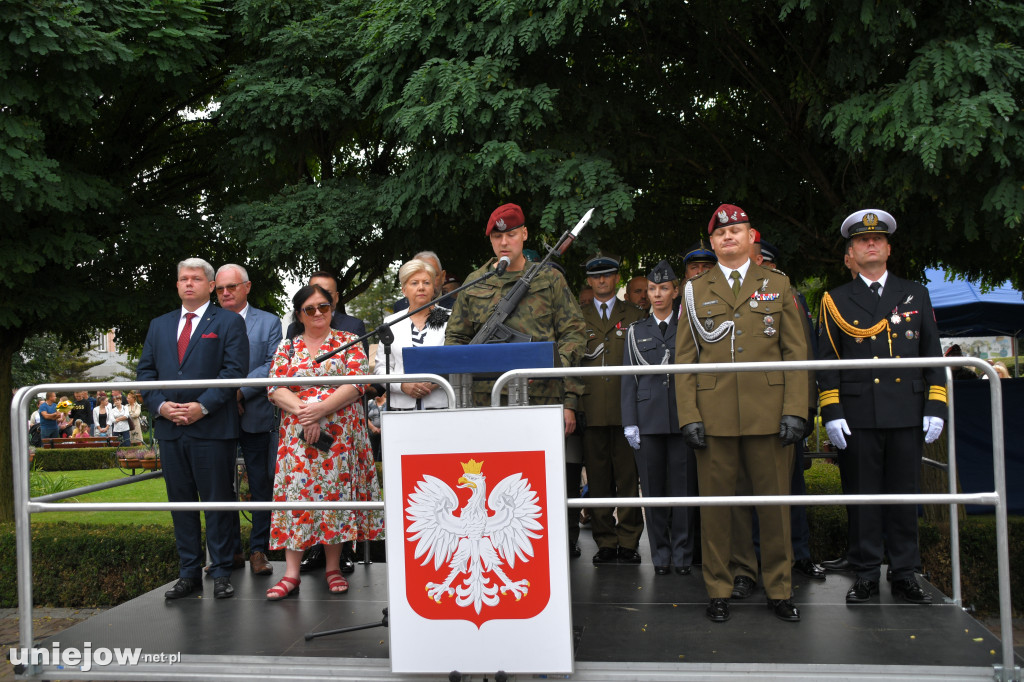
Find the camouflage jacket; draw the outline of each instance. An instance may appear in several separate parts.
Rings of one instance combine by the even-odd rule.
[[[508,327],[531,336],[533,341],[554,341],[563,367],[577,367],[585,349],[584,323],[582,313],[561,273],[551,268],[545,268],[533,279],[529,292],[505,322]],[[446,329],[445,345],[464,345],[469,343],[477,332],[485,323],[500,300],[524,273],[526,269],[492,277],[461,292],[457,298]],[[563,390],[562,380],[535,380],[530,382],[529,395],[531,404],[564,404],[567,408],[578,409],[578,393]],[[474,385],[474,403],[478,405],[490,405],[490,392],[493,381],[476,381]],[[491,270],[497,258],[491,258],[485,265],[468,276],[465,281],[479,278]]]

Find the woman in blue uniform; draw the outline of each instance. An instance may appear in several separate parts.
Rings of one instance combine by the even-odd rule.
[[[621,406],[625,437],[634,450],[642,495],[647,497],[676,496],[696,496],[697,481],[694,458],[682,435],[678,421],[673,374],[653,374],[622,378]],[[678,280],[670,265],[664,259],[648,275],[648,297],[651,303],[650,316],[629,326],[623,364],[635,366],[673,364],[677,321],[673,301],[679,294]],[[668,575],[673,565],[679,575],[690,575],[694,548],[696,507],[645,507],[646,522],[653,564],[657,575]]]

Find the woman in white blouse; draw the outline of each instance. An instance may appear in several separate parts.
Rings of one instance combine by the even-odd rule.
[[[445,329],[451,310],[434,305],[392,325],[391,329],[394,335],[388,366],[390,375],[404,373],[403,348],[444,345]],[[399,270],[399,278],[402,291],[409,302],[409,309],[414,310],[436,297],[435,289],[436,271],[432,265],[424,261],[414,259],[403,264]],[[391,410],[433,409],[447,407],[447,397],[443,391],[436,390],[438,385],[428,382],[389,384]],[[385,375],[384,345],[378,344],[374,374]],[[405,310],[385,318],[385,324],[404,316]]]

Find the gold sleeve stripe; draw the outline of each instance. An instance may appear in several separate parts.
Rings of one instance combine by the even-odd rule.
[[[822,408],[826,407],[830,405],[836,404],[840,403],[838,395],[826,397],[822,393],[819,403]]]
[[[929,391],[928,400],[935,400],[943,403],[947,403],[947,391],[945,387],[939,386],[930,386]]]
[[[839,396],[839,389],[830,389],[819,392],[819,399],[823,400],[826,399]]]

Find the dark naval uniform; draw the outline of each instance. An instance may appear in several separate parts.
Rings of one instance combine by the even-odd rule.
[[[586,388],[581,400],[582,410],[586,416],[586,428],[583,433],[584,463],[587,473],[588,495],[592,497],[636,497],[639,491],[636,466],[632,452],[623,435],[621,419],[621,376],[600,376],[584,378]],[[579,366],[585,367],[619,366],[624,354],[626,330],[643,316],[643,311],[629,303],[613,298],[609,303],[608,319],[603,321],[594,305],[585,305],[583,313],[586,329],[586,351]],[[636,550],[643,530],[643,518],[639,507],[617,508],[614,516],[612,508],[591,508],[593,537],[600,550]]]
[[[823,423],[845,418],[852,433],[839,457],[844,492],[851,494],[918,493],[922,451],[922,421],[925,416],[946,418],[945,372],[942,368],[901,368],[897,369],[819,370],[817,377]],[[888,274],[881,298],[874,293],[860,276],[828,293],[822,301],[818,343],[819,360],[936,357],[941,357],[940,338],[926,287]],[[916,505],[849,506],[849,561],[860,579],[878,583],[883,551],[887,547],[894,581],[913,577],[914,570],[919,564]]]
[[[641,489],[644,496],[696,496],[697,486],[695,458],[680,432],[675,393],[675,377],[671,374],[625,376],[621,382],[621,421],[624,426],[638,426],[640,440],[639,449],[634,451]],[[673,564],[680,573],[688,570],[693,560],[696,509],[689,507],[646,507],[644,512],[653,565],[666,568]],[[650,316],[629,326],[623,364],[632,366],[673,364],[678,321],[673,313],[663,333],[653,311]]]
[[[785,416],[804,418],[808,412],[808,387],[806,371],[761,371],[696,374],[681,374],[675,378],[680,426],[703,422],[708,447],[695,450],[700,494],[710,496],[734,495],[745,473],[755,495],[789,494],[793,449],[780,441],[780,420]],[[681,316],[676,339],[676,364],[807,360],[807,345],[802,320],[789,280],[784,274],[750,263],[739,292],[735,295],[720,265],[691,281],[693,307]],[[731,542],[752,542],[748,525],[739,538],[733,530],[731,508],[714,506],[701,509],[703,575],[710,599],[728,599],[734,589]],[[757,506],[761,536],[762,571],[766,596],[773,601],[790,599],[792,554],[788,506]],[[684,293],[684,308],[688,308],[687,297]]]

